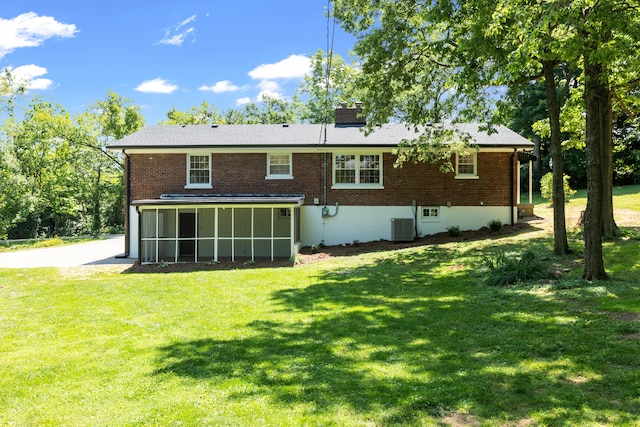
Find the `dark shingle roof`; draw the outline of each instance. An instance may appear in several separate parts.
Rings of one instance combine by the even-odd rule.
[[[113,150],[136,148],[203,148],[208,147],[221,148],[313,147],[324,144],[323,124],[258,125],[196,125],[178,126],[160,125],[147,127],[112,144],[109,148]],[[386,124],[378,127],[369,135],[365,135],[361,127],[328,125],[326,133],[326,146],[335,147],[394,147],[403,139],[414,139],[418,134],[402,124]],[[455,124],[455,128],[470,135],[473,143],[482,146],[533,148],[533,143],[518,134],[503,126],[495,126],[495,132],[490,135],[479,129],[479,124]]]

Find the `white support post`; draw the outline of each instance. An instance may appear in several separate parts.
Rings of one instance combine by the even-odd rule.
[[[218,262],[219,241],[218,232],[218,221],[219,217],[218,212],[219,208],[217,206],[214,211],[214,262]]]
[[[232,262],[235,262],[235,226],[234,228],[235,220],[235,209],[233,206],[231,209],[231,253],[232,257],[231,258]]]
[[[529,204],[533,204],[532,199],[532,181],[533,183],[532,176],[533,176],[532,171],[532,164],[533,164],[532,160],[529,160],[529,177],[528,175],[529,181]]]
[[[517,160],[517,164],[516,175],[517,183],[516,188],[517,186],[517,191],[516,206],[520,204],[521,200],[521,180],[520,176],[521,164],[519,160]]]
[[[178,255],[180,243],[179,238],[179,209],[175,207],[175,243],[174,258],[174,262],[178,263]]]
[[[291,214],[289,218],[290,218],[290,255],[291,257],[294,253],[295,237],[295,210],[292,206],[290,209]]]
[[[254,232],[254,207],[251,207],[251,260],[255,262],[255,248],[254,237],[255,239]]]

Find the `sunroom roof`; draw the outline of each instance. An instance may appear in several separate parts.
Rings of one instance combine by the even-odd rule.
[[[265,204],[299,205],[303,204],[305,197],[301,194],[162,194],[159,199],[150,199],[134,200],[131,204],[135,206],[150,205],[180,205],[203,204],[223,205],[232,204],[244,204],[248,205]]]

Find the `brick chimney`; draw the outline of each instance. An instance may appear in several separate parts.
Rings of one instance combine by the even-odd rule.
[[[348,103],[341,103],[340,107],[335,109],[335,126],[363,126],[366,124],[366,120],[362,113],[362,102],[356,102],[354,107],[348,107]]]

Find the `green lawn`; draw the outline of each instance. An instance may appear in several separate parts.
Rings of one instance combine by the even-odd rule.
[[[574,425],[640,425],[640,240],[627,238],[605,243],[606,266],[613,279],[590,284],[581,280],[581,259],[551,255],[551,237],[532,228],[530,232],[484,241],[467,241],[341,258],[296,267],[179,273],[121,273],[108,268],[43,269],[23,270],[0,269],[0,425],[191,426],[271,426]],[[548,266],[564,271],[563,278],[499,288],[482,285],[481,255],[503,250],[518,252],[528,248],[543,256]],[[628,193],[630,206],[637,206],[640,193]]]

